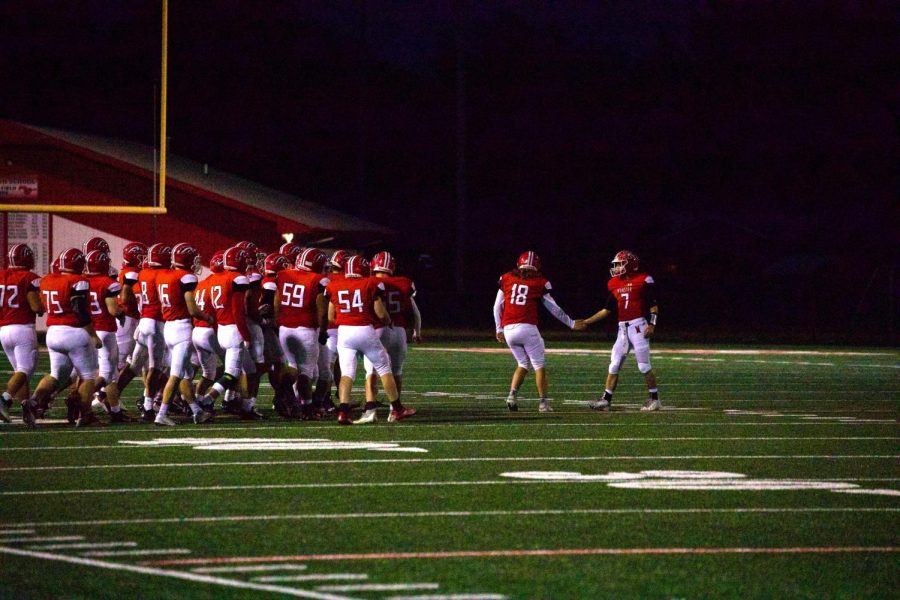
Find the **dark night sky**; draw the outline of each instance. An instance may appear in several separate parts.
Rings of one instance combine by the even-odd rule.
[[[358,2],[171,2],[169,128],[173,152],[401,230],[397,247],[410,253],[429,252],[441,267],[451,265],[455,239],[457,44],[460,33],[465,81],[469,269],[491,282],[527,246],[542,252],[551,272],[562,273],[572,262],[604,265],[620,247],[635,247],[655,269],[697,277],[691,269],[714,262],[724,274],[740,256],[757,276],[727,295],[746,298],[771,267],[788,276],[812,263],[839,283],[846,272],[857,276],[852,285],[863,286],[877,264],[896,264],[898,33],[895,2],[706,2],[696,1],[558,2]],[[31,1],[4,2],[0,10],[0,71],[4,81],[0,116],[30,123],[154,143],[154,87],[159,81],[159,2]],[[840,295],[828,291],[825,313],[839,320]],[[592,277],[567,276],[571,286],[597,286],[605,270]],[[581,293],[568,295],[579,307],[596,301]],[[812,284],[805,301],[823,297],[823,289]]]

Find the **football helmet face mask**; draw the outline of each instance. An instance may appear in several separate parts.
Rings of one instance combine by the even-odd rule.
[[[10,269],[30,270],[34,268],[34,254],[31,248],[24,244],[14,244],[9,250],[7,257],[8,258],[7,265]]]
[[[289,263],[293,264],[296,260],[297,256],[302,252],[302,248],[298,245],[291,242],[286,242],[280,246],[279,250],[279,254],[284,256],[288,259]]]
[[[104,238],[98,237],[92,237],[83,244],[82,252],[86,255],[95,250],[99,250],[107,254],[110,254],[110,247],[108,243]]]
[[[267,275],[274,275],[280,271],[285,269],[290,266],[289,260],[286,256],[279,253],[271,253],[266,258],[264,264],[264,273]]]
[[[172,248],[166,244],[156,243],[149,248],[146,260],[148,266],[159,268],[171,268]]]
[[[390,252],[382,251],[374,255],[371,262],[371,268],[372,272],[382,272],[392,276],[396,268],[396,260]]]
[[[224,255],[225,251],[221,250],[215,252],[210,260],[210,269],[212,273],[221,273],[224,269],[224,263],[223,265]]]
[[[344,271],[347,261],[352,255],[348,250],[337,250],[332,255],[329,261],[329,265],[334,269],[338,271]]]
[[[352,256],[347,261],[345,265],[345,276],[351,278],[368,277],[370,274],[370,265],[368,260],[361,256]]]
[[[111,261],[108,253],[100,250],[95,250],[88,252],[85,258],[85,269],[84,273],[87,275],[109,275],[110,271],[110,265]]]
[[[541,259],[534,251],[525,251],[518,257],[517,264],[517,268],[521,270],[528,270],[541,271]]]
[[[629,273],[633,273],[639,271],[639,259],[635,254],[628,250],[624,250],[617,253],[611,261],[610,275],[614,277]]]
[[[251,241],[240,241],[235,246],[243,249],[247,252],[248,258],[248,271],[256,270],[261,272],[264,268],[264,262],[267,254],[261,250],[258,245]]]
[[[60,273],[82,274],[85,266],[85,256],[78,248],[70,248],[60,253],[58,257],[59,269]]]
[[[141,268],[143,262],[147,254],[147,247],[145,244],[138,242],[130,242],[123,248],[123,266],[130,266],[134,268]]]
[[[227,271],[235,271],[241,273],[246,273],[249,260],[249,255],[246,249],[235,246],[226,250],[223,256],[223,268]]]
[[[316,248],[307,248],[298,255],[295,265],[296,269],[309,272],[317,273],[321,273],[324,269],[327,262],[327,257],[324,252]]]
[[[195,247],[188,243],[183,242],[175,245],[172,250],[172,257],[171,261],[173,266],[187,270],[198,276],[202,270],[199,252]]]

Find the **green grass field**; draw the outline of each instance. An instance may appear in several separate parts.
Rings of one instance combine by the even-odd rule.
[[[521,411],[508,414],[503,403],[513,365],[508,353],[464,352],[464,344],[442,349],[433,345],[412,349],[406,369],[404,401],[421,412],[407,422],[341,427],[332,422],[238,421],[226,416],[205,425],[164,429],[138,424],[77,431],[65,425],[41,423],[35,432],[17,422],[0,426],[0,598],[260,598],[492,600],[503,598],[897,598],[900,594],[900,386],[896,353],[888,349],[797,348],[797,353],[710,353],[711,347],[685,351],[659,345],[653,357],[665,409],[655,414],[638,411],[646,393],[633,361],[627,361],[611,413],[594,413],[583,404],[603,390],[608,344],[592,352],[587,345],[550,345],[569,352],[548,355],[554,413],[537,413],[532,379],[522,390]],[[130,410],[137,387],[123,395]],[[268,387],[261,408],[272,413]],[[64,417],[58,407],[49,418]]]

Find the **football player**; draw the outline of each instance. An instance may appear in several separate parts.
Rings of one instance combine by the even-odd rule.
[[[123,262],[117,278],[121,289],[118,301],[123,313],[123,317],[116,331],[116,338],[119,354],[119,363],[117,367],[121,371],[126,367],[128,359],[132,355],[135,344],[135,332],[139,321],[141,317],[137,297],[134,291],[140,270],[147,253],[147,246],[139,242],[130,242],[123,248]]]
[[[159,410],[154,421],[155,425],[174,426],[175,422],[167,416],[169,405],[179,388],[185,401],[190,407],[194,423],[200,424],[211,419],[211,413],[203,410],[195,400],[193,388],[188,378],[185,385],[181,386],[191,368],[190,361],[192,346],[192,318],[212,324],[212,319],[204,313],[195,301],[194,294],[198,281],[195,272],[200,270],[200,259],[198,250],[189,243],[178,243],[171,249],[171,268],[160,270],[155,278],[164,324],[164,339],[171,358],[170,367],[170,374],[164,388]]]
[[[383,327],[379,321],[375,323],[377,333],[390,358],[391,368],[397,384],[398,393],[402,394],[402,381],[403,367],[407,354],[407,328],[412,327],[412,340],[416,343],[421,342],[421,315],[415,300],[416,288],[412,280],[403,276],[395,276],[396,258],[385,250],[374,255],[371,264],[371,270],[374,276],[385,285],[385,303],[394,325],[392,328]],[[364,364],[366,375],[366,393],[367,401],[375,401],[377,394],[377,382],[372,363],[366,358]]]
[[[24,422],[31,427],[35,426],[35,411],[57,388],[63,377],[68,377],[73,367],[81,380],[78,390],[80,401],[80,414],[75,426],[89,426],[97,422],[91,410],[91,402],[95,388],[95,376],[97,369],[97,354],[95,350],[101,347],[102,343],[93,328],[88,303],[89,283],[82,275],[85,264],[85,255],[77,248],[69,248],[59,255],[59,274],[52,273],[41,279],[40,289],[47,311],[47,326],[46,343],[49,351],[51,372],[41,380],[31,398],[22,403]]]
[[[639,371],[644,375],[649,397],[642,407],[641,411],[655,411],[661,408],[655,374],[650,363],[650,339],[654,333],[658,314],[658,306],[654,281],[651,276],[640,271],[638,258],[632,251],[624,250],[617,253],[612,260],[606,305],[594,315],[584,320],[585,325],[590,325],[607,317],[614,309],[617,313],[618,332],[616,341],[613,346],[604,395],[599,399],[590,403],[591,409],[608,411],[618,382],[618,373],[630,350],[634,349]]]
[[[231,247],[223,255],[223,271],[212,276],[209,285],[209,293],[217,324],[217,336],[219,344],[225,351],[225,367],[223,376],[213,384],[211,388],[199,402],[204,406],[211,406],[216,398],[236,386],[243,367],[250,363],[248,351],[251,339],[246,316],[246,294],[249,288],[249,280],[245,274],[248,264],[249,254],[243,248]],[[251,419],[263,416],[255,410],[255,403],[248,397],[242,401],[241,417]]]
[[[165,383],[161,381],[161,375],[165,368],[164,358],[166,349],[163,328],[162,308],[158,294],[156,279],[161,270],[171,267],[171,246],[157,242],[149,248],[144,265],[138,274],[139,298],[141,316],[135,337],[136,343],[130,363],[119,375],[119,389],[122,390],[128,382],[146,367],[144,378],[145,387],[142,408],[142,418],[148,422],[153,421],[156,416],[153,406],[153,398]]]
[[[264,353],[269,382],[274,391],[273,406],[278,414],[282,416],[288,416],[287,405],[284,401],[282,389],[282,379],[284,375],[285,357],[279,339],[278,325],[275,316],[275,309],[277,290],[277,274],[282,271],[291,269],[291,265],[287,256],[279,253],[271,253],[265,258],[262,285],[262,294],[260,306],[261,323],[264,339]]]
[[[499,280],[499,286],[494,305],[494,316],[497,341],[508,345],[517,363],[517,367],[512,376],[511,387],[506,403],[509,411],[518,411],[517,394],[529,369],[534,369],[536,386],[539,396],[539,412],[552,411],[547,396],[548,384],[545,366],[545,344],[538,328],[538,305],[541,304],[555,317],[571,329],[581,329],[582,325],[569,317],[550,295],[552,284],[541,274],[541,259],[534,251],[526,251],[519,256],[515,270],[505,273]]]
[[[275,317],[279,327],[279,339],[286,361],[281,393],[283,398],[289,399],[289,416],[296,418],[311,418],[313,414],[313,402],[311,384],[317,373],[320,348],[318,332],[326,326],[327,302],[324,293],[330,279],[323,273],[327,260],[325,253],[315,248],[307,248],[298,255],[294,270],[280,270],[276,276]],[[295,384],[300,402],[292,396]]]
[[[335,380],[339,381],[341,376],[340,366],[337,360],[337,326],[333,320],[329,318],[326,344],[320,349],[318,365],[318,375],[314,398],[314,404],[321,407],[327,413],[333,413],[336,409],[330,397],[332,385]],[[328,262],[326,273],[330,282],[344,279],[344,269],[347,261],[353,254],[346,250],[338,250],[333,253]]]
[[[244,364],[243,371],[246,378],[247,395],[255,406],[259,387],[262,375],[267,369],[265,357],[265,336],[262,327],[260,309],[262,298],[262,284],[265,255],[254,242],[242,241],[235,246],[244,249],[248,255],[248,264],[245,274],[249,282],[249,288],[246,294],[246,305],[247,325],[251,336],[249,350],[250,364]]]
[[[31,248],[24,244],[15,244],[9,250],[7,257],[7,268],[0,271],[0,342],[11,365],[13,372],[0,401],[0,421],[9,422],[9,412],[13,399],[24,400],[30,395],[29,380],[36,366],[38,351],[38,345],[35,327],[35,316],[44,314],[44,309],[39,292],[40,278],[32,271],[34,267],[34,254]]]
[[[350,425],[350,394],[357,364],[357,353],[361,353],[370,360],[381,381],[391,405],[388,421],[393,423],[417,414],[415,409],[404,407],[400,401],[395,379],[391,371],[390,358],[375,332],[374,324],[378,319],[386,326],[392,326],[391,318],[384,304],[385,285],[369,275],[369,263],[363,256],[353,256],[346,261],[344,279],[329,282],[327,289],[329,319],[334,321],[338,328],[337,344],[342,376],[339,385],[340,404],[338,422],[343,425]],[[365,404],[364,412],[358,423],[370,423],[375,421],[376,403],[372,401]],[[327,338],[327,326],[324,322],[320,328],[319,341],[323,344]]]
[[[285,256],[291,268],[296,263],[296,259],[303,249],[298,245],[290,242],[286,242],[279,247],[279,254]]]
[[[108,243],[103,237],[93,237],[83,243],[82,252],[86,257],[91,251],[98,250],[109,255],[111,251]]]
[[[96,401],[102,404],[104,400],[108,403],[111,422],[125,422],[129,420],[122,411],[120,404],[117,381],[118,351],[116,336],[117,325],[116,320],[123,318],[122,310],[117,301],[121,291],[120,283],[110,276],[110,256],[100,249],[89,251],[85,258],[86,265],[84,274],[89,284],[89,302],[92,324],[102,344],[98,351],[98,377],[96,381]]]
[[[218,359],[224,359],[224,352],[218,342],[215,329],[213,324],[215,312],[209,290],[214,275],[224,270],[223,261],[224,251],[216,251],[210,260],[210,274],[203,280],[199,282],[195,294],[195,301],[197,305],[210,319],[194,319],[194,328],[192,334],[192,340],[201,371],[201,379],[198,383],[195,393],[197,397],[204,395],[212,384],[217,378]]]

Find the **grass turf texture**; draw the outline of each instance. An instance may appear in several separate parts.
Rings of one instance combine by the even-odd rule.
[[[358,426],[343,428],[333,423],[288,423],[276,418],[251,424],[221,417],[209,425],[164,429],[138,424],[83,431],[47,424],[32,432],[15,425],[0,425],[0,547],[33,555],[0,553],[0,598],[257,598],[262,597],[367,598],[445,594],[519,598],[886,598],[900,590],[898,551],[898,542],[900,497],[838,493],[828,490],[673,490],[616,488],[605,482],[522,481],[500,476],[509,471],[569,471],[591,475],[652,470],[728,471],[759,479],[847,482],[865,489],[900,490],[896,354],[881,348],[870,355],[794,354],[674,354],[660,344],[654,360],[665,410],[657,414],[637,411],[646,394],[633,362],[626,363],[612,413],[593,413],[579,403],[597,397],[605,378],[606,353],[590,354],[586,345],[569,345],[580,353],[548,356],[554,413],[538,414],[531,378],[521,392],[521,412],[508,414],[503,403],[513,365],[509,355],[411,349],[406,369],[404,399],[421,413],[405,423]],[[316,555],[603,549],[850,548],[871,550],[833,553],[668,554],[316,559]],[[388,442],[427,453],[340,449],[214,451],[191,446],[141,447],[120,442],[175,438],[318,439],[346,442]],[[252,566],[300,555],[314,559],[285,561],[306,566],[304,571],[195,573],[193,569]],[[319,586],[436,583],[439,589],[330,591]],[[358,581],[258,581],[262,577],[344,573],[368,577]],[[182,549],[190,553],[129,556],[82,556],[86,552]],[[37,548],[57,544],[134,542],[136,546],[100,548]],[[12,538],[79,536],[84,539],[67,541],[3,542]],[[103,562],[87,565],[52,560],[61,556]],[[174,560],[211,559],[205,564],[152,564]],[[153,570],[144,572],[112,570],[118,565]],[[262,409],[270,413],[270,395],[263,394]],[[127,409],[138,388],[125,392]],[[217,565],[213,559],[248,560]]]

